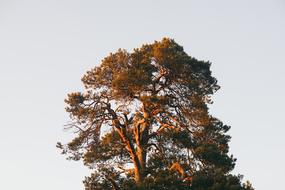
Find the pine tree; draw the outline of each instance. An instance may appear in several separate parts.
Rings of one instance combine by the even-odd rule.
[[[130,53],[121,49],[103,59],[101,64],[85,74],[82,79],[86,91],[70,93],[65,101],[67,105],[66,110],[70,115],[71,121],[69,127],[75,130],[76,137],[70,142],[66,144],[57,143],[58,148],[62,149],[62,154],[67,154],[69,159],[80,160],[92,170],[92,175],[84,179],[85,190],[132,189],[210,190],[248,190],[252,189],[251,185],[241,183],[241,177],[230,174],[235,165],[235,158],[229,154],[229,146],[230,136],[226,134],[230,127],[224,124],[218,119],[209,114],[208,106],[211,102],[211,95],[219,89],[216,79],[211,75],[210,62],[200,61],[184,52],[183,47],[179,45],[172,39],[165,38],[160,41],[156,41],[152,44],[146,44]]]

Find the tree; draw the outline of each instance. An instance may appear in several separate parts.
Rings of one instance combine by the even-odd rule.
[[[121,49],[103,59],[101,64],[88,72],[81,78],[87,91],[70,93],[65,101],[67,104],[66,111],[70,114],[71,122],[68,126],[75,130],[76,137],[70,142],[64,145],[58,142],[58,148],[62,149],[62,154],[67,154],[69,159],[78,160],[82,159],[85,165],[94,171],[91,176],[85,178],[84,182],[86,190],[107,189],[174,189],[213,190],[240,190],[251,189],[251,186],[241,184],[241,176],[235,176],[229,173],[234,169],[235,161],[232,155],[228,155],[230,136],[225,133],[231,128],[224,124],[218,119],[209,114],[208,106],[211,102],[211,95],[219,89],[216,79],[211,75],[210,62],[200,61],[186,54],[181,46],[171,39],[165,38],[161,41],[156,41],[152,44],[144,45],[130,53]]]

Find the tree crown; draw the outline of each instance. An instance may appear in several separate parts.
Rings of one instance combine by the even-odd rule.
[[[95,170],[91,177],[86,178],[85,183],[86,189],[117,189],[121,188],[126,189],[138,188],[149,189],[166,189],[172,187],[177,189],[190,188],[195,189],[201,180],[208,180],[209,187],[214,185],[213,177],[219,173],[220,187],[227,185],[235,185],[241,188],[240,178],[228,174],[234,167],[235,159],[228,154],[230,136],[226,135],[229,127],[216,118],[209,114],[207,105],[211,102],[211,95],[219,89],[216,79],[211,75],[210,62],[200,61],[186,54],[181,46],[171,39],[165,38],[160,41],[156,41],[152,44],[146,44],[130,53],[121,49],[103,59],[101,64],[88,72],[83,76],[82,81],[86,89],[84,93],[78,92],[70,93],[65,101],[68,105],[66,109],[72,120],[70,127],[76,129],[77,136],[66,145],[58,144],[58,146],[74,160],[83,159],[84,164]]]

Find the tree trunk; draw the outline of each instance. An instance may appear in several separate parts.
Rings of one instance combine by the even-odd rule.
[[[134,146],[130,140],[127,136],[125,129],[122,128],[117,130],[121,138],[121,139],[125,145],[125,146],[131,157],[134,165],[134,169],[135,177],[136,184],[141,185],[143,181],[144,177],[142,170],[142,166],[138,155],[137,152],[137,150],[135,150]]]
[[[137,154],[140,165],[140,173],[142,181],[144,180],[146,173],[146,150],[144,150],[144,147],[138,146],[137,150]]]
[[[134,164],[135,179],[137,186],[141,186],[143,184],[144,178],[144,173],[143,175],[141,167],[136,164]],[[138,164],[140,164],[139,162]]]
[[[136,126],[135,139],[137,147],[136,150],[136,155],[139,161],[139,166],[137,169],[137,173],[136,171],[136,167],[135,170],[135,174],[136,182],[138,186],[141,186],[145,178],[146,174],[146,163],[147,151],[147,147],[149,131],[149,124],[150,126],[149,119],[149,115],[145,109],[143,107],[144,113],[144,118],[143,123],[141,123]]]

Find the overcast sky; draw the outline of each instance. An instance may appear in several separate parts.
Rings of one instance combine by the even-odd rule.
[[[64,110],[65,105],[63,101],[68,92],[82,90],[81,77],[87,70],[99,64],[101,59],[121,47],[130,51],[144,43],[151,43],[164,37],[174,38],[176,42],[183,46],[188,54],[202,60],[211,61],[213,74],[218,80],[222,88],[213,97],[214,103],[211,107],[211,113],[232,127],[230,134],[232,138],[230,151],[238,159],[234,173],[240,173],[254,184],[257,190],[280,189],[284,188],[285,154],[284,150],[285,86],[285,0],[279,0],[215,0],[177,1],[157,0],[129,1],[61,0],[0,0],[0,119],[0,190],[76,190],[83,189],[82,180],[89,172],[79,163],[66,161],[55,147],[57,141],[65,142],[73,133],[63,130],[63,125],[67,123],[68,117]]]

